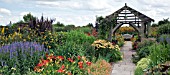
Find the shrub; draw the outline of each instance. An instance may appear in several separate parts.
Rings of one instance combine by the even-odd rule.
[[[89,67],[88,66],[89,72],[87,72],[91,75],[110,75],[112,70],[112,67],[109,63],[102,59],[98,59],[100,60],[97,60],[97,62],[93,64]]]
[[[134,74],[135,72],[135,75],[143,75],[145,69],[147,69],[149,64],[150,64],[151,60],[147,58],[142,58],[137,64]]]
[[[14,42],[14,43],[7,45],[1,47],[0,50],[0,58],[1,56],[0,60],[1,64],[0,65],[1,68],[6,67],[5,71],[2,71],[2,74],[12,74],[10,73],[19,74],[25,74],[29,69],[33,69],[33,68],[35,64],[36,62],[37,64],[39,57],[40,59],[42,55],[43,57],[43,53],[47,52],[49,50],[44,48],[44,45],[40,45],[39,43],[33,42]],[[15,69],[15,71],[12,70]]]
[[[115,45],[112,45],[112,43],[108,42],[105,40],[97,40],[93,42],[92,46],[96,47],[95,48],[95,55],[96,57],[100,57],[100,56],[105,58],[106,59],[110,61],[108,62],[113,62],[114,61],[115,62],[122,59],[121,56],[121,54],[119,46],[117,45],[113,46]]]
[[[159,25],[158,32],[160,34],[170,34],[170,23],[166,23],[168,24],[164,24],[160,26]]]
[[[150,53],[149,57],[151,60],[152,61],[150,65],[152,67],[157,65],[161,63],[165,63],[163,62],[170,60],[170,54],[169,56],[170,53],[169,48],[170,50],[169,46],[164,45],[160,44],[155,44],[149,47],[149,48],[151,51],[151,55]]]
[[[136,50],[140,51],[140,49],[144,47],[154,45],[152,44],[157,43],[155,41],[151,40],[148,39],[147,41],[147,39],[143,41],[138,43],[138,49]]]
[[[161,35],[158,39],[158,43],[159,42],[163,44],[169,44],[170,46],[170,35],[166,35],[165,34]]]
[[[59,45],[54,49],[51,50],[55,53],[55,54],[64,56],[68,57],[80,55],[82,56],[86,56],[88,58],[92,59],[92,56],[94,56],[94,49],[95,48],[91,47],[91,43],[96,39],[92,36],[88,36],[85,34],[84,33],[84,32],[77,30],[73,30],[75,31],[66,32],[62,32],[58,33],[58,39]]]

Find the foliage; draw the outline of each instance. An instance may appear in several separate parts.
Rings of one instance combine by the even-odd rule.
[[[112,67],[109,63],[102,59],[98,59],[100,60],[97,60],[97,62],[93,64],[89,67],[88,66],[89,72],[89,74],[92,75],[110,75],[110,73],[112,69]]]
[[[141,68],[143,70],[147,68],[151,61],[149,58],[143,58],[137,63],[137,67],[135,68]]]
[[[85,27],[93,27],[93,24],[92,23],[88,23]]]
[[[88,58],[92,58],[93,55],[94,57],[94,50],[91,46],[91,42],[92,44],[95,39],[93,36],[87,36],[86,33],[85,35],[83,31],[79,30],[73,30],[75,31],[66,32],[62,32],[58,33],[58,37],[61,39],[59,39],[60,45],[58,45],[54,50],[53,48],[53,52],[57,54],[58,55],[60,55],[68,57],[79,55],[83,56],[87,56]]]
[[[169,44],[170,46],[170,35],[166,35],[165,34],[161,35],[158,39],[158,43],[159,42],[163,44]]]
[[[29,69],[33,69],[34,65],[38,62],[38,59],[42,56],[44,55],[42,54],[48,52],[48,49],[46,49],[45,50],[44,45],[40,45],[39,43],[33,42],[13,42],[12,44],[6,45],[1,47],[0,50],[0,57],[1,57],[0,59],[1,63],[0,67],[4,68],[6,67],[5,71],[0,72],[3,74],[13,74],[11,73],[18,74],[25,74]]]
[[[144,75],[144,73],[142,69],[143,68],[136,68],[134,74],[135,75]]]
[[[26,27],[22,28],[25,30],[19,30],[19,32],[15,32],[11,34],[4,36],[5,35],[0,35],[0,46],[2,46],[6,44],[9,44],[13,42],[28,41],[35,41],[45,45],[46,48],[53,48],[57,47],[57,45],[58,43],[59,45],[58,40],[60,37],[56,36],[58,35],[58,33],[44,32],[40,33],[42,34],[40,36],[39,33],[38,34],[35,30],[31,30],[29,27],[29,29]]]
[[[149,57],[151,60],[152,61],[150,65],[153,66],[157,65],[161,63],[165,63],[163,62],[170,60],[170,56],[169,53],[170,55],[169,46],[167,46],[159,44],[155,44],[150,47],[151,53],[149,56]]]
[[[152,44],[157,43],[153,40],[149,39],[147,39],[143,40],[143,41],[138,43],[138,51],[140,51],[140,49],[144,47],[154,45]]]
[[[170,65],[170,61],[166,61],[165,63],[161,64],[159,64],[150,69],[145,73],[148,74],[153,74],[156,75],[154,74],[159,75],[169,75],[170,73],[170,68],[169,70]]]
[[[96,47],[95,48],[95,55],[96,57],[100,57],[105,59],[109,59],[108,62],[113,62],[114,61],[115,62],[122,59],[120,49],[118,45],[113,46],[115,45],[111,45],[113,44],[105,40],[97,40],[93,42],[92,46]]]
[[[148,68],[149,63],[150,65],[151,60],[147,58],[142,58],[137,64],[134,74],[135,72],[135,75],[143,75],[144,72],[146,68]]]
[[[150,40],[145,40],[143,41],[138,43],[137,46],[137,50],[135,51],[137,51],[135,55],[131,55],[133,56],[132,60],[133,58],[133,63],[136,63],[143,58],[149,56],[151,52],[150,51],[149,47],[153,45],[153,44],[157,42]]]
[[[154,23],[150,26],[154,27],[158,27],[159,25],[155,23]]]
[[[114,44],[118,44],[121,48],[123,46],[125,41],[124,42],[124,37],[122,35],[118,34],[117,33],[114,37],[113,35],[113,40],[114,40],[118,41]]]
[[[74,57],[74,56],[70,58],[66,58],[63,56],[56,56],[52,54],[48,55],[49,54],[46,54],[46,58],[44,59],[40,59],[40,62],[34,67],[34,71],[35,71],[41,74],[46,74],[50,75],[48,74],[59,75],[64,75],[62,74],[73,75],[71,74],[76,75],[88,75],[87,68],[89,66],[91,66],[92,62],[87,61],[87,59],[83,56],[78,56]]]
[[[99,34],[99,37],[102,39],[107,39],[108,38],[108,34],[110,34],[107,32],[110,32],[111,27],[115,27],[116,23],[115,25],[115,19],[113,19],[115,18],[111,19],[111,21],[108,21],[101,16],[99,17],[97,17],[96,20],[98,23],[97,25],[96,23],[96,27]]]
[[[158,22],[159,27],[160,26],[164,24],[170,23],[169,20],[169,18],[165,19],[164,19]]]
[[[150,51],[149,55],[145,58],[150,59],[150,63],[148,64],[147,68],[145,68],[146,73],[150,74],[148,75],[153,74],[163,74],[160,72],[163,66],[161,67],[160,68],[160,64],[165,63],[165,62],[170,60],[170,50],[169,52],[170,47],[168,45],[158,44],[153,44],[152,46],[148,46],[148,50]],[[135,70],[137,71],[141,72],[139,70]],[[146,60],[145,63],[147,62]],[[142,69],[144,69],[143,67]],[[136,73],[138,72],[134,72]]]
[[[156,31],[158,31],[158,27],[151,27],[151,31],[149,32],[149,36],[152,37],[157,37],[158,36],[158,32]]]
[[[52,25],[55,27],[62,27],[66,26],[62,23],[58,22],[55,24]]]
[[[28,22],[32,20],[36,20],[36,17],[35,17],[30,13],[25,15],[24,14],[23,18],[25,22]]]
[[[170,23],[166,23],[168,24],[164,24],[160,26],[159,25],[158,32],[160,34],[170,34]]]

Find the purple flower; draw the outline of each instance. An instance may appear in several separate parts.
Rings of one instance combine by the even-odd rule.
[[[167,37],[166,40],[167,43],[170,44],[170,37]]]
[[[42,45],[36,42],[14,42],[8,45],[2,46],[0,49],[0,55],[2,55],[0,59],[6,59],[1,61],[0,60],[1,65],[5,65],[6,63],[6,65],[10,64],[10,65],[14,65],[16,64],[11,64],[12,63],[8,61],[11,61],[12,59],[12,62],[16,63],[20,64],[25,62],[22,61],[29,61],[31,57],[31,61],[34,61],[38,59],[36,58],[39,58],[44,55],[41,55],[45,53],[48,51],[45,47],[44,49],[44,45]],[[10,66],[12,67],[14,66]]]

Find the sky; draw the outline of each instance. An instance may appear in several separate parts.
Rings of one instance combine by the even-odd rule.
[[[170,16],[170,0],[0,0],[0,25],[5,25],[9,24],[10,20],[13,23],[23,20],[23,15],[30,13],[34,16],[40,18],[43,13],[44,18],[45,17],[47,18],[55,19],[55,21],[54,23],[58,22],[58,21],[67,25],[69,24],[73,24],[76,26],[83,26],[89,24],[87,23],[91,23],[95,24],[96,16],[104,16],[104,17],[113,13],[125,5],[126,2],[128,6],[150,17],[154,19],[156,23],[164,18],[166,19],[167,18]]]

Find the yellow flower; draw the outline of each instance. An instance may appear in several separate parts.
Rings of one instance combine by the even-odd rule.
[[[4,26],[1,31],[2,34],[4,34],[5,30]]]
[[[12,67],[11,70],[16,70],[16,68]]]
[[[48,46],[48,48],[51,48],[51,46]]]
[[[23,39],[24,43],[26,40],[27,39]]]

